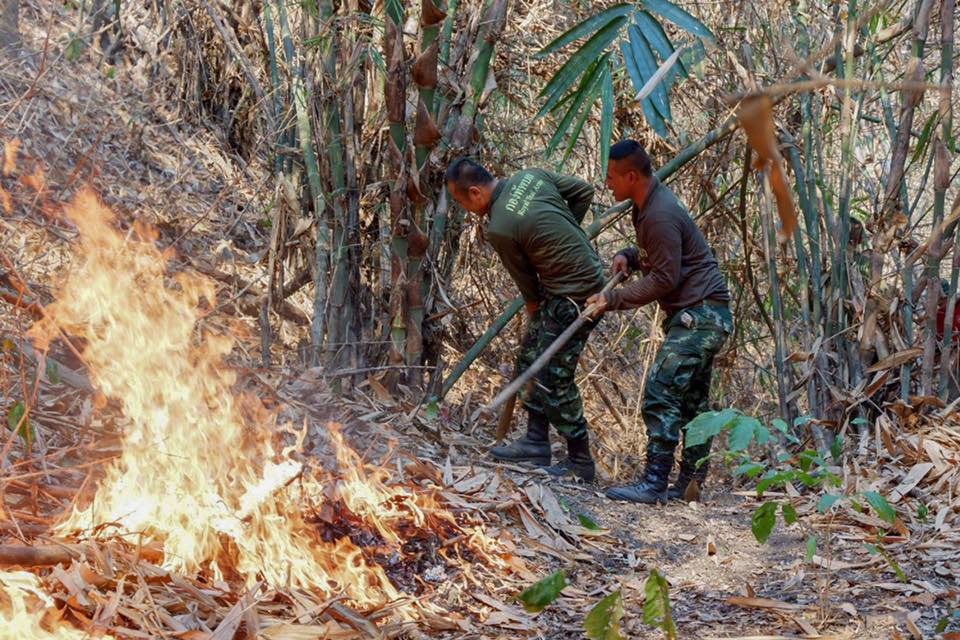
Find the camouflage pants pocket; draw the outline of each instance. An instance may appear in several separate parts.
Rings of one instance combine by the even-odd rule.
[[[690,310],[690,319],[684,317],[680,323],[672,317],[664,342],[657,354],[654,365],[648,375],[645,389],[642,412],[648,435],[648,448],[658,452],[672,452],[680,440],[683,426],[707,408],[713,361],[728,336],[727,328],[731,323],[724,322],[724,318],[701,317],[697,310]]]

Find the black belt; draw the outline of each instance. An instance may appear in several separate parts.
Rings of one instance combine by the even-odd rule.
[[[715,307],[721,307],[725,308],[729,307],[729,302],[722,300],[708,298],[695,305],[693,305],[694,307],[703,305]]]

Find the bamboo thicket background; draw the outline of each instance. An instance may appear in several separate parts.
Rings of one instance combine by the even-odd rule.
[[[375,391],[415,404],[439,394],[444,377],[515,296],[515,291],[474,221],[448,201],[442,187],[442,170],[453,157],[471,153],[502,175],[526,166],[549,166],[582,176],[598,186],[597,216],[611,203],[601,184],[605,135],[640,139],[661,168],[694,147],[685,164],[666,178],[709,238],[733,292],[737,330],[718,362],[713,403],[795,423],[798,436],[824,446],[837,431],[869,436],[869,426],[882,412],[896,418],[907,405],[947,403],[957,396],[957,328],[951,327],[960,270],[956,136],[952,125],[955,6],[953,0],[912,0],[888,2],[676,2],[715,34],[715,45],[669,88],[671,118],[654,127],[626,69],[608,56],[613,103],[606,118],[602,100],[586,100],[578,138],[566,154],[571,127],[559,111],[537,118],[546,100],[539,93],[577,50],[577,42],[541,58],[533,55],[571,26],[616,5],[610,2],[446,0],[362,2],[247,0],[98,0],[60,4],[22,1],[19,12],[36,14],[38,24],[69,25],[69,35],[53,42],[57,63],[93,63],[119,100],[114,125],[141,130],[145,148],[123,150],[128,158],[178,152],[149,145],[150,128],[206,130],[231,178],[212,190],[210,207],[171,220],[154,213],[169,244],[207,252],[195,267],[238,285],[237,313],[251,319],[261,364],[283,367],[323,366],[335,391]],[[660,338],[657,310],[607,316],[581,363],[580,377],[607,470],[616,475],[641,448],[639,408],[643,375]],[[800,220],[796,232],[781,244],[775,200],[735,119],[739,97],[764,92],[773,99],[773,130]],[[470,408],[508,380],[523,321],[514,318],[442,402],[444,425],[474,430]],[[108,201],[142,215],[152,210],[110,184],[124,173],[107,169],[93,180]],[[607,223],[595,242],[606,260],[634,238],[627,219]],[[154,108],[160,122],[141,122],[122,105],[135,96]],[[5,140],[41,123],[19,113],[1,125]],[[190,182],[191,165],[167,162],[169,180]],[[5,70],[5,82],[29,85],[31,75]],[[664,21],[666,36],[680,43],[683,29]],[[947,325],[938,332],[937,310],[943,310]]]

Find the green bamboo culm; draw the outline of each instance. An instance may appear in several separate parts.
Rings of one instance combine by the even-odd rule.
[[[405,162],[407,146],[406,123],[406,94],[407,86],[406,55],[403,39],[404,7],[402,0],[387,0],[384,36],[384,50],[387,66],[387,72],[384,81],[385,104],[392,148],[389,154],[390,173],[393,177],[390,187],[389,203],[391,236],[390,247],[390,296],[385,325],[389,327],[389,345],[388,356],[389,364],[395,368],[390,370],[386,380],[388,387],[395,388],[404,363],[408,337],[407,309],[408,259],[409,209],[408,186],[409,176]]]
[[[428,278],[424,268],[429,224],[426,213],[431,204],[424,192],[432,182],[431,170],[426,161],[442,137],[436,123],[435,93],[438,80],[439,33],[446,14],[439,0],[422,0],[420,16],[421,35],[420,52],[412,67],[412,77],[418,89],[418,104],[413,136],[418,188],[413,200],[413,223],[408,232],[417,241],[408,243],[407,282],[406,296],[408,319],[406,350],[406,362],[410,369],[409,377],[416,388],[421,386],[423,371],[420,367],[423,349],[424,303],[430,287]]]
[[[297,59],[289,26],[285,4],[285,0],[277,0],[284,54],[294,82],[294,102],[296,113],[297,131],[301,146],[314,213],[316,232],[316,247],[314,265],[314,281],[315,291],[311,329],[312,346],[311,363],[315,366],[319,363],[326,329],[325,323],[327,300],[327,267],[329,260],[329,236],[325,212],[325,200],[311,127],[309,102],[302,69]]]
[[[946,191],[950,182],[950,173],[951,157],[947,142],[952,140],[952,107],[953,57],[955,20],[947,18],[955,15],[955,0],[942,0],[940,13],[941,19],[941,64],[939,113],[941,120],[941,136],[935,149],[936,157],[934,192],[934,207],[939,210],[939,218],[943,219],[944,215]],[[955,242],[953,250],[953,260],[945,315],[939,390],[941,399],[946,399],[952,382],[955,387],[958,382],[954,379],[953,352],[953,322],[958,284],[960,277],[960,253]],[[956,225],[956,240],[960,242],[960,225]]]
[[[268,49],[270,73],[272,88],[272,97],[274,116],[274,120],[277,124],[278,129],[275,133],[276,139],[274,143],[278,146],[282,144],[283,138],[282,133],[279,128],[282,117],[282,104],[275,29],[270,1],[264,3],[264,15]],[[281,174],[283,167],[282,154],[275,152],[274,167],[274,173]]]
[[[346,195],[346,172],[340,104],[340,87],[338,83],[338,63],[341,33],[338,27],[331,0],[320,0],[317,6],[318,27],[320,34],[320,53],[323,72],[323,85],[321,104],[321,115],[324,128],[322,135],[327,154],[332,188],[330,214],[330,226],[333,230],[332,267],[326,359],[331,371],[351,367],[351,355],[357,345],[347,344],[347,329],[353,321],[355,306],[347,302],[349,287],[350,266],[347,246],[348,230]],[[332,381],[334,392],[340,391],[341,378]]]

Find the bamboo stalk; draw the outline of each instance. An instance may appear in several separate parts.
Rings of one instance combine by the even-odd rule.
[[[921,392],[929,396],[934,390],[934,369],[937,346],[936,325],[937,308],[941,295],[939,270],[941,259],[941,241],[938,236],[930,246],[930,251],[926,257],[924,273],[927,280],[927,320],[925,330],[923,359],[921,369]],[[902,94],[902,105],[897,140],[891,161],[890,175],[898,180],[902,180],[903,168],[909,148],[909,137],[903,133],[912,126],[914,112],[922,96],[922,92],[905,90]],[[929,28],[929,20],[934,0],[921,0],[918,4],[917,14],[913,26],[914,35],[913,58],[909,64],[907,75],[915,80],[924,76],[922,59]],[[935,206],[933,225],[934,230],[938,227],[942,219],[943,210]],[[889,183],[884,203],[892,201],[891,188]]]
[[[404,5],[396,0],[387,2],[387,16],[384,34],[384,52],[387,62],[387,71],[384,81],[384,88],[391,145],[389,151],[391,173],[394,177],[389,198],[390,210],[391,241],[390,245],[391,275],[390,297],[385,325],[389,327],[390,345],[388,357],[390,365],[399,365],[405,362],[407,336],[406,307],[407,289],[408,235],[410,231],[409,206],[407,192],[408,180],[406,129],[406,55],[403,39]],[[394,390],[399,381],[399,370],[393,369],[388,372],[386,380],[388,388]]]
[[[316,231],[316,246],[314,260],[314,279],[315,291],[311,329],[312,346],[311,361],[313,365],[318,364],[326,331],[325,321],[327,302],[327,268],[329,261],[329,234],[325,217],[325,202],[315,149],[310,118],[310,108],[302,70],[298,64],[288,23],[285,0],[276,0],[279,12],[284,52],[294,81],[294,101],[296,112],[297,129],[307,173],[309,188],[313,205]]]
[[[765,171],[760,177],[762,193],[761,222],[763,231],[764,251],[766,255],[773,320],[775,347],[774,362],[777,373],[778,400],[781,415],[788,424],[792,424],[794,416],[792,404],[788,399],[789,390],[793,388],[792,381],[792,370],[786,366],[785,348],[786,342],[783,306],[780,290],[780,281],[777,269],[776,251],[777,247],[776,232],[773,216],[772,194],[768,175]]]
[[[955,0],[942,0],[940,11],[941,23],[941,88],[939,107],[941,122],[941,138],[936,149],[936,161],[934,191],[935,220],[939,208],[939,217],[943,219],[946,191],[950,182],[949,174],[951,161],[946,143],[952,136],[952,99]],[[940,367],[940,397],[946,399],[953,369],[953,322],[958,284],[960,277],[960,254],[956,241],[960,241],[960,225],[956,225],[955,239],[947,304],[945,314],[942,353]]]
[[[508,0],[486,0],[483,26],[478,30],[476,56],[471,71],[468,96],[462,108],[458,122],[452,136],[451,145],[455,148],[464,149],[470,146],[477,133],[477,117],[483,92],[486,85],[496,41],[505,26]]]
[[[414,65],[414,78],[419,90],[419,102],[413,138],[417,189],[421,198],[413,202],[413,223],[408,231],[416,241],[408,245],[407,281],[407,326],[406,361],[408,365],[420,365],[422,358],[425,309],[424,303],[429,287],[429,282],[424,269],[424,260],[428,247],[429,230],[426,213],[428,202],[425,192],[427,185],[431,184],[431,169],[427,162],[428,157],[440,138],[435,119],[436,112],[434,97],[437,81],[438,34],[444,16],[442,2],[437,4],[432,0],[421,0],[421,34],[420,55]],[[415,368],[410,371],[411,384],[419,389],[422,385],[422,369]]]
[[[321,0],[318,5],[321,37],[320,53],[322,61],[324,89],[322,93],[321,109],[323,121],[322,137],[328,160],[331,191],[330,224],[333,230],[332,267],[328,327],[328,342],[326,358],[328,369],[333,371],[348,367],[355,345],[341,345],[346,342],[347,328],[351,323],[356,306],[348,303],[349,278],[351,269],[347,248],[346,170],[344,153],[342,120],[339,105],[338,59],[340,50],[340,31],[334,23],[334,10],[331,0]],[[340,392],[341,380],[335,380],[334,391]]]
[[[18,545],[0,545],[0,566],[20,566],[24,567],[41,566],[49,566],[68,563],[83,556],[82,549],[75,545],[61,545],[39,546],[34,547]]]
[[[269,0],[263,4],[264,12],[265,26],[268,48],[268,52],[273,101],[274,122],[279,124],[281,117],[282,103],[281,98],[276,36],[272,10]],[[274,172],[279,175],[283,168],[283,160],[280,153],[275,152]],[[278,146],[283,142],[280,130],[273,130],[274,144]]]

